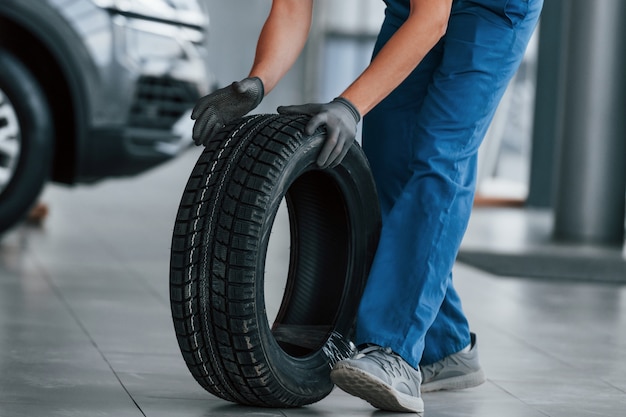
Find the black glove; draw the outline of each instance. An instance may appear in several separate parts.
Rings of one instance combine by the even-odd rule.
[[[338,97],[329,103],[323,104],[309,104],[290,106],[282,106],[277,109],[278,113],[283,114],[304,114],[312,116],[305,128],[305,134],[312,135],[318,127],[324,125],[326,126],[327,136],[323,147],[318,156],[317,163],[321,168],[334,167],[339,165],[349,150],[355,138],[357,130],[357,125],[361,118],[360,113],[352,103],[343,97]]]
[[[249,77],[218,90],[199,99],[194,108],[192,113],[191,118],[196,121],[193,128],[193,139],[196,145],[202,144],[206,146],[208,142],[215,133],[227,123],[246,114],[258,106],[264,96],[264,87],[262,81],[257,77]]]

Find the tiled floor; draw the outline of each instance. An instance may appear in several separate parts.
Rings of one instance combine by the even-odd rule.
[[[320,403],[299,409],[277,410],[246,408],[224,402],[203,391],[189,373],[178,350],[169,313],[168,274],[170,236],[179,198],[198,151],[194,149],[179,159],[137,178],[74,189],[48,187],[44,199],[51,205],[51,213],[43,228],[19,227],[0,239],[0,416],[124,417],[129,416],[385,416],[365,403],[336,390]],[[478,333],[481,356],[489,381],[477,389],[424,395],[427,416],[533,417],[626,416],[626,287],[615,284],[600,284],[497,277],[459,263],[456,267],[456,281],[474,330]],[[499,228],[516,227],[514,211]]]

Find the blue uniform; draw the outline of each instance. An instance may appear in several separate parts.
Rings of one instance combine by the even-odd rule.
[[[413,366],[432,363],[461,350],[470,343],[469,326],[453,283],[451,271],[471,213],[476,181],[477,151],[506,87],[519,66],[527,45],[538,20],[543,0],[454,0],[446,34],[405,81],[363,119],[363,147],[369,159],[377,185],[383,217],[383,227],[379,244],[365,292],[360,305],[357,323],[357,343],[372,343],[391,348]],[[374,50],[375,55],[408,17],[410,0],[385,0],[387,7],[384,22]]]

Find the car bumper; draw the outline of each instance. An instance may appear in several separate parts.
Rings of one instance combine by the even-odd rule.
[[[190,147],[194,143],[191,139],[191,131],[193,123],[189,116],[191,111],[186,111],[170,130],[132,127],[123,127],[92,130],[91,135],[93,139],[90,143],[92,147],[88,153],[89,157],[84,166],[80,182],[92,182],[108,177],[120,177],[136,175],[171,159]]]

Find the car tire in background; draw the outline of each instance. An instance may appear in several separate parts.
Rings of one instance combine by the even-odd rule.
[[[302,133],[308,118],[302,116],[258,115],[246,117],[227,126],[211,140],[197,162],[185,188],[176,218],[172,242],[170,278],[171,307],[177,339],[185,361],[193,376],[206,390],[226,400],[247,405],[270,407],[296,407],[319,401],[331,392],[333,385],[329,377],[331,367],[338,360],[352,354],[354,347],[350,342],[359,301],[365,285],[380,233],[380,214],[375,187],[367,160],[356,142],[338,167],[320,170],[314,162],[324,140],[324,132],[318,131],[310,137]],[[264,287],[268,243],[279,206],[286,202],[289,221],[289,264],[284,292],[276,318],[272,320],[267,317]]]
[[[26,215],[39,195],[49,175],[53,156],[53,121],[46,97],[42,89],[32,74],[12,53],[0,48],[0,233],[5,231]]]

